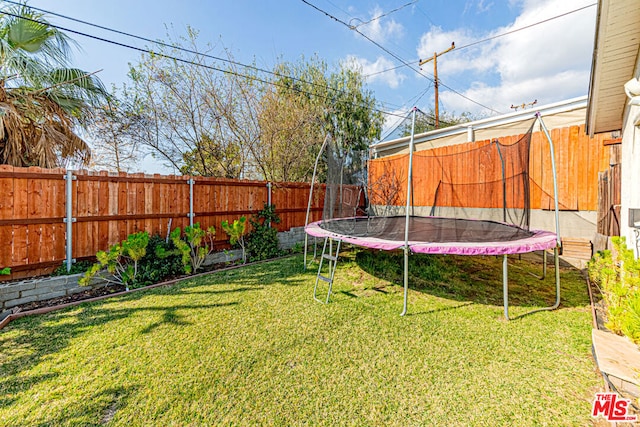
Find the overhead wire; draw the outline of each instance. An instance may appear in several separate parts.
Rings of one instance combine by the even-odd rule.
[[[575,13],[583,10],[597,5],[597,3],[594,3],[581,7],[565,13],[540,21],[512,30],[499,34],[461,46],[460,47],[456,46],[456,50],[461,50],[482,43],[493,40],[497,38],[512,34],[553,20]]]
[[[512,30],[492,36],[479,40],[460,46],[456,46],[456,51],[468,48],[475,45],[483,43],[530,28],[556,19],[578,12],[597,5],[597,3],[593,3],[580,8],[558,15],[554,16],[550,18],[540,21]],[[381,74],[387,72],[392,71],[405,66],[403,63],[402,65],[373,73],[367,76]]]
[[[28,8],[34,10],[54,16],[93,27],[97,28],[117,34],[147,42],[156,45],[184,52],[198,56],[204,57],[227,63],[278,77],[286,77],[292,80],[314,86],[335,90],[341,92],[337,89],[324,85],[298,78],[289,76],[252,65],[245,64],[240,62],[197,51],[180,46],[163,42],[164,41],[150,39],[148,38],[90,22],[33,6],[27,5]],[[12,0],[0,0],[13,5],[23,6],[23,4]],[[74,31],[68,29],[60,28],[66,31]],[[87,34],[77,34],[88,36]]]
[[[433,82],[435,78],[422,73],[420,69],[417,69],[409,63],[359,30],[353,26],[322,9],[307,0],[301,0],[302,2],[335,21],[358,33],[367,40],[404,65],[408,67],[419,75],[428,79]],[[451,91],[473,103],[495,113],[502,113],[471,98],[446,85],[439,80],[441,85],[445,86]]]
[[[1,11],[0,13],[12,17],[25,20],[47,26],[78,35],[121,47],[172,60],[189,65],[197,66],[219,72],[250,79],[258,82],[288,89],[292,89],[282,84],[260,78],[254,75],[250,75],[227,69],[223,69],[215,66],[196,62],[144,48],[139,47],[83,32],[48,22],[22,16],[6,11]],[[273,75],[277,77],[287,77],[293,80],[340,92],[334,88],[276,73],[253,66],[246,65],[239,62],[217,57],[164,43],[155,41],[104,27],[103,29],[120,33],[132,37],[137,38],[159,44],[164,46],[181,50],[201,56],[216,59],[221,61]],[[310,92],[300,89],[295,89],[297,92],[320,97],[329,100],[333,99],[328,96]],[[376,108],[371,109],[385,115],[398,116],[397,114]],[[81,21],[59,14],[52,13],[50,14],[72,20]],[[46,13],[50,12],[26,5],[26,7]],[[20,5],[22,4],[9,0],[1,0],[5,2]],[[102,27],[95,24],[82,22],[97,27]]]
[[[414,4],[418,2],[418,0],[414,0],[410,2],[396,8],[385,13],[378,15],[367,21],[363,21],[359,18],[353,18],[349,21],[357,20],[361,22],[360,24],[354,26],[354,28],[369,24],[370,23],[392,14],[393,13],[398,11],[406,7]]]

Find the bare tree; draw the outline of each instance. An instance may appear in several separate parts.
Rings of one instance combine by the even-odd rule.
[[[89,166],[93,169],[100,169],[121,172],[131,172],[143,153],[138,146],[135,133],[140,126],[135,126],[140,117],[135,112],[135,107],[131,105],[126,105],[127,89],[124,85],[122,91],[123,96],[121,100],[112,95],[109,102],[96,110],[93,120],[88,133],[92,141],[92,158]],[[115,94],[118,90],[114,87],[111,91]]]
[[[166,49],[159,54],[143,56],[138,64],[130,68],[131,83],[140,104],[138,142],[142,145],[148,147],[160,158],[171,166],[189,174],[235,178],[241,177],[247,168],[249,148],[257,139],[257,130],[246,116],[256,110],[252,104],[257,97],[253,80],[200,54],[180,62],[169,57],[185,56],[179,49]],[[197,32],[189,28],[187,36],[169,44],[177,46],[185,45],[194,52],[198,52]],[[209,47],[204,53],[210,53],[213,49]]]

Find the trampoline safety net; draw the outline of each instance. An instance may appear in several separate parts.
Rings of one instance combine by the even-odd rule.
[[[413,177],[411,185],[409,235],[411,240],[480,242],[488,239],[511,240],[526,238],[529,234],[530,212],[529,152],[535,117],[525,134],[497,139],[426,148],[424,142],[413,155]],[[408,147],[402,153],[370,160],[367,151],[353,151],[331,140],[326,151],[327,172],[325,200],[321,228],[340,234],[364,237],[378,237],[391,240],[404,240],[409,160]],[[431,216],[439,219],[436,227],[430,220]],[[332,221],[339,218],[350,220]]]

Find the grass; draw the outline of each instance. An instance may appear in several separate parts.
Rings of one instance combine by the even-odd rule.
[[[500,258],[412,256],[412,281],[418,286],[410,290],[409,315],[401,318],[402,288],[398,285],[398,255],[354,250],[341,258],[331,303],[325,306],[312,300],[315,271],[302,271],[302,256],[294,257],[191,279],[172,287],[159,288],[39,316],[19,319],[0,332],[0,426],[84,425],[142,426],[155,425],[519,425],[589,425],[591,402],[600,383],[590,353],[590,316],[585,281],[573,268],[562,270],[563,301],[560,310],[538,313],[509,322],[502,320]],[[539,304],[553,301],[552,277],[541,283],[526,272],[539,270],[540,265],[515,260],[511,270],[512,315],[520,314]]]

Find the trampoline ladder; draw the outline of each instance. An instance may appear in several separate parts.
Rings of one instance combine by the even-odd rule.
[[[324,241],[323,249],[319,264],[318,271],[314,288],[314,292],[313,296],[315,300],[319,302],[328,303],[330,298],[339,252],[340,250],[341,240],[336,240],[335,245],[335,252],[333,251],[334,243],[334,239],[327,237]],[[328,282],[328,290],[325,302],[321,300],[317,297],[317,289],[320,281]],[[322,274],[322,269],[324,260],[328,260],[328,275],[326,276]]]

